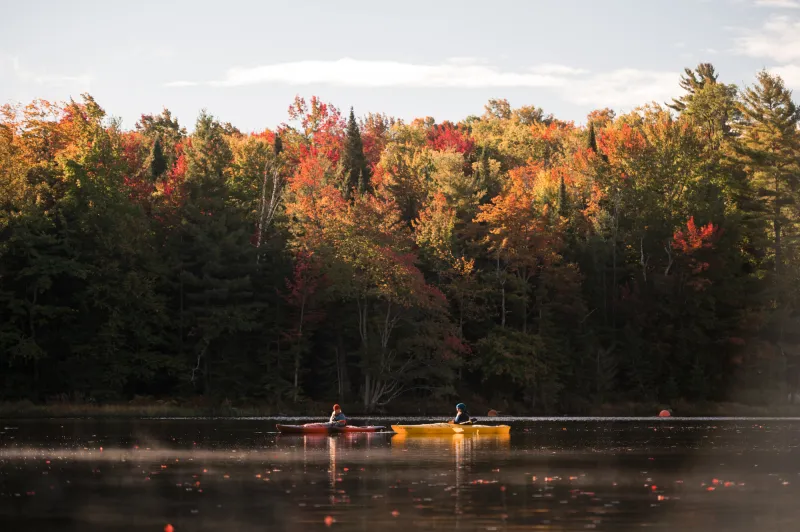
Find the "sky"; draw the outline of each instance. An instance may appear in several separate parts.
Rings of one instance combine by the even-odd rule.
[[[800,0],[408,0],[401,2],[346,0],[226,1],[0,0],[0,103],[28,102],[39,97],[60,102],[88,91],[110,115],[121,118],[124,128],[132,128],[142,113],[158,113],[166,106],[190,131],[201,108],[244,131],[260,131],[288,121],[287,109],[296,96],[317,96],[346,112],[353,105],[357,116],[376,111],[407,120],[426,116],[455,121],[481,113],[490,98],[507,98],[512,106],[535,105],[561,119],[583,123],[589,111],[608,106],[622,113],[652,101],[663,102],[681,94],[678,84],[683,68],[713,62],[722,81],[743,87],[753,82],[758,71],[765,68],[781,75],[788,86],[800,92]]]

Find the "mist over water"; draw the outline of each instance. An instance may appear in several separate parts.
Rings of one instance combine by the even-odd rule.
[[[798,520],[800,420],[772,418],[689,419],[491,418],[512,425],[510,436],[407,437],[392,434],[276,435],[275,422],[306,422],[306,418],[280,419],[41,420],[0,422],[0,520],[3,530],[162,530],[170,523],[176,532],[199,530],[617,530],[794,530]],[[372,419],[364,423],[381,425],[441,421],[432,418]]]

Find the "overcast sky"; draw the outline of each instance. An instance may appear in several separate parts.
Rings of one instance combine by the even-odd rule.
[[[403,2],[328,0],[262,1],[225,1],[0,0],[0,103],[38,99],[64,100],[88,90],[109,113],[122,118],[124,127],[131,128],[142,113],[156,113],[168,106],[190,130],[201,107],[246,131],[271,128],[287,120],[287,109],[295,95],[316,95],[344,110],[354,105],[357,114],[379,111],[405,119],[422,116],[453,120],[480,113],[489,98],[506,98],[514,105],[537,105],[557,117],[582,123],[589,110],[609,106],[621,112],[651,101],[664,101],[679,94],[678,81],[683,68],[713,62],[724,81],[746,86],[761,67],[779,72],[791,88],[800,89],[800,0],[407,0]]]

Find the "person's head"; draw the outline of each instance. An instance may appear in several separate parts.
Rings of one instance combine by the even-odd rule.
[[[341,409],[339,404],[335,404],[334,403],[333,408],[334,413],[338,413],[337,414],[341,412]]]
[[[460,403],[456,405],[456,408],[458,412],[466,412],[466,408],[465,404],[461,403]]]

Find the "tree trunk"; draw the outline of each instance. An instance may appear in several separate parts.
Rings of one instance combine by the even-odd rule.
[[[368,303],[366,297],[362,300],[361,298],[357,298],[358,308],[359,334],[361,339],[362,361],[364,376],[363,403],[365,410],[369,413],[370,407],[370,400],[372,384],[372,378],[371,373],[369,348],[367,320],[368,314]]]
[[[380,331],[380,353],[377,368],[373,366],[367,366],[365,372],[364,395],[364,406],[366,411],[370,412],[384,400],[389,401],[404,390],[404,386],[395,378],[394,373],[402,374],[403,367],[396,373],[393,368],[393,356],[388,346],[394,329],[399,319],[399,315],[392,316],[392,303],[388,301],[382,329]]]
[[[371,411],[372,407],[370,399],[371,399],[371,392],[372,380],[368,370],[366,370],[365,376],[364,391],[363,404],[366,412],[368,413]]]
[[[524,275],[521,278],[523,282],[522,287],[523,292],[522,295],[522,332],[527,335],[528,313],[528,282]]]
[[[458,329],[459,335],[459,339],[463,341],[463,335],[464,313],[464,293],[460,291],[459,298],[459,324]]]
[[[299,381],[299,376],[300,360],[299,349],[295,349],[294,371],[293,388],[293,402],[297,403],[298,399]]]
[[[268,171],[269,163],[266,163],[263,175],[261,194],[259,219],[257,225],[257,237],[256,248],[260,248],[263,234],[266,215],[267,204],[266,201],[266,192],[268,177]],[[257,254],[257,264],[261,255]]]
[[[334,349],[336,361],[337,381],[337,395],[339,403],[343,403],[343,382],[342,367],[339,349],[337,345]]]
[[[612,248],[612,288],[611,301],[612,337],[615,342],[616,340],[617,329],[616,310],[617,288],[617,250],[618,228],[618,200],[616,197],[616,192],[615,190],[614,209],[614,224]]]
[[[337,365],[339,384],[339,400],[341,404],[345,399],[345,391],[350,389],[350,382],[349,375],[347,371],[347,355],[343,339],[340,328],[337,328],[336,339],[336,347]]]
[[[498,252],[496,264],[497,265],[496,274],[501,287],[501,328],[505,328],[506,320],[506,304],[505,283],[505,279],[500,281],[501,276],[500,271],[500,257]]]
[[[306,301],[306,297],[304,293],[301,303],[297,343],[295,347],[294,374],[294,384],[293,401],[297,403],[299,395],[299,372],[302,352],[301,351],[303,335],[304,316]]]
[[[261,197],[260,204],[261,202],[259,217],[257,225],[257,238],[256,249],[260,248],[262,243],[263,235],[274,217],[281,195],[282,184],[280,180],[280,165],[276,159],[271,166],[269,161],[265,163],[264,176],[262,183]],[[267,202],[267,188],[269,172],[272,169],[272,190],[269,202]],[[258,252],[256,260],[257,263],[261,260]]]
[[[779,179],[776,172],[775,182],[774,217],[773,223],[775,252],[775,270],[777,282],[780,282],[780,277],[782,273],[782,254],[781,223],[780,219],[781,213],[780,195],[779,184]],[[778,293],[780,293],[780,285],[779,287]]]
[[[209,371],[208,356],[205,354],[207,350],[208,346],[207,345],[205,350],[204,350],[202,363],[203,365],[203,374],[204,388],[203,393],[206,397],[210,395],[210,378]]]

